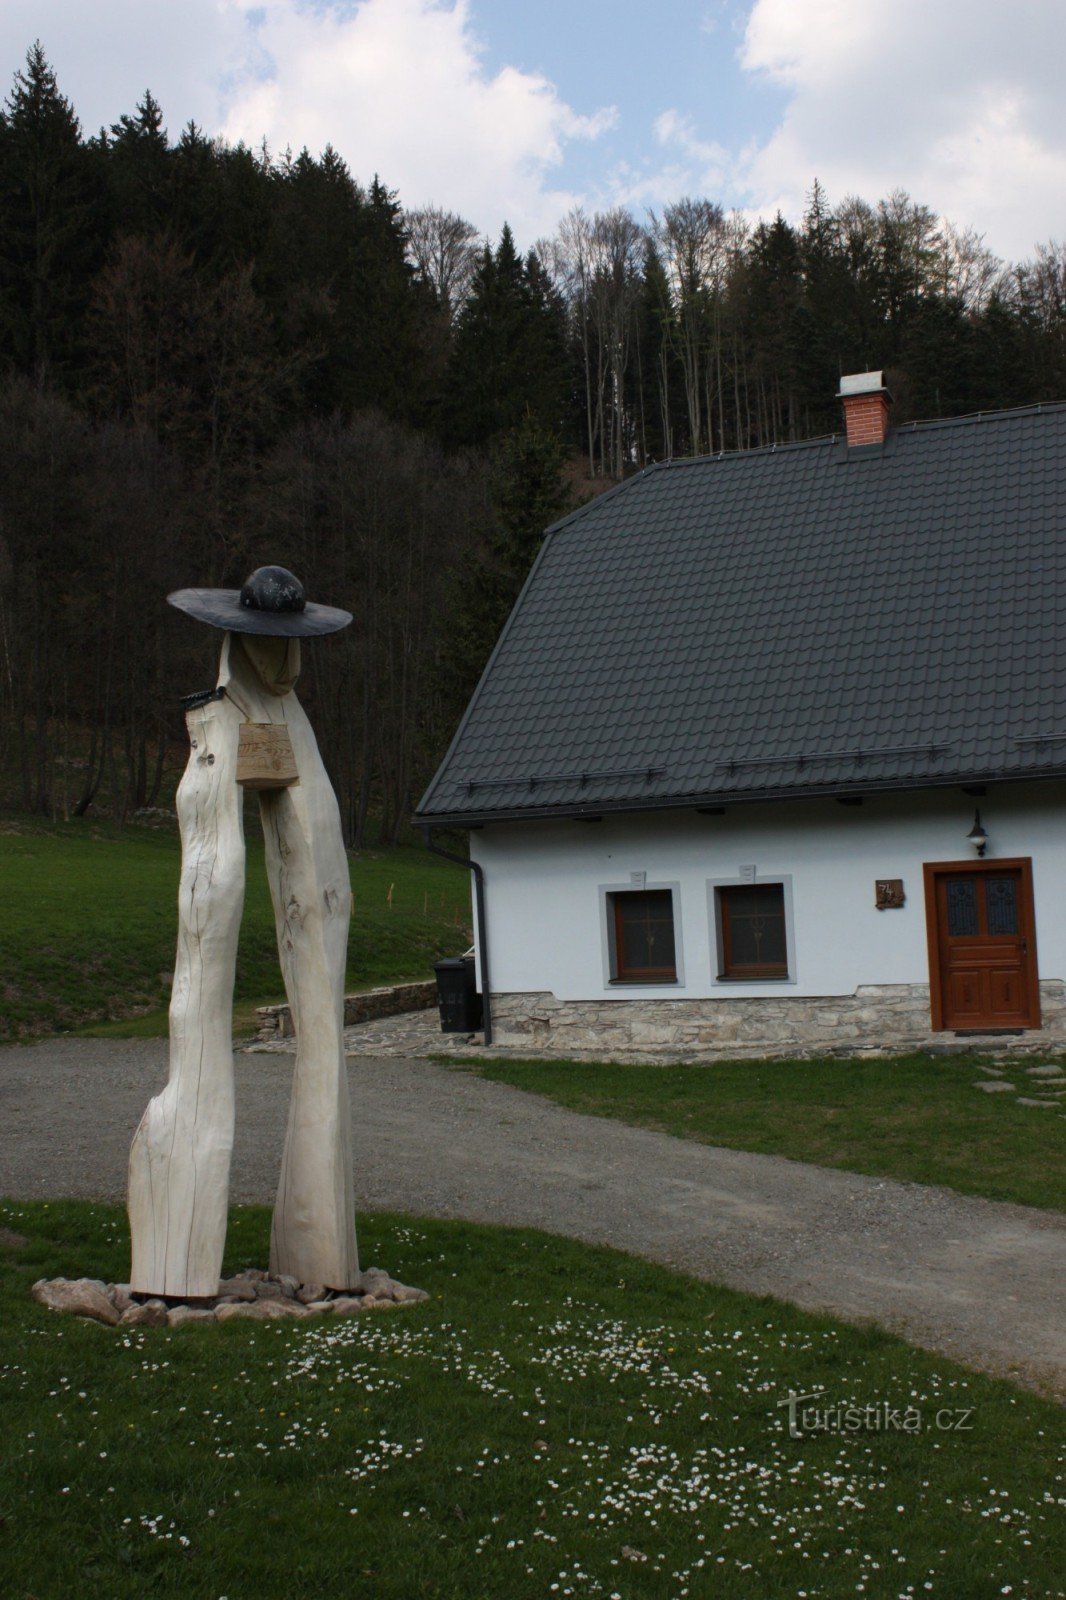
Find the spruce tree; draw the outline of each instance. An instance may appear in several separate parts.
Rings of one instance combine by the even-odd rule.
[[[89,281],[101,258],[99,193],[94,182],[95,164],[80,139],[79,123],[69,102],[58,90],[55,76],[38,41],[28,53],[25,71],[16,74],[13,89],[0,114],[0,352],[7,363],[40,382],[69,378],[79,355],[82,320],[88,299]]]
[[[529,415],[497,442],[491,461],[491,521],[479,556],[472,566],[456,573],[450,610],[453,621],[447,666],[456,713],[462,710],[481,673],[534,562],[546,529],[566,511],[570,496],[564,472],[564,454],[555,434]]]
[[[505,224],[495,253],[487,245],[476,269],[470,295],[458,318],[449,371],[449,401],[443,429],[452,444],[486,444],[520,425],[527,414],[558,437],[566,426],[569,390],[565,306],[533,253],[524,262],[518,254],[510,228]]]
[[[119,235],[152,234],[168,228],[171,220],[171,161],[161,107],[147,90],[133,117],[125,114],[110,129],[107,166],[113,209],[113,227]]]

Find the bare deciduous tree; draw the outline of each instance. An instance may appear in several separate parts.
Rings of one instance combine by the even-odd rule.
[[[665,208],[660,219],[653,214],[651,223],[666,272],[672,298],[672,316],[669,324],[684,377],[692,453],[713,447],[711,419],[707,412],[707,362],[721,357],[718,342],[721,321],[714,315],[723,290],[727,253],[727,232],[722,207],[706,199],[684,198]]]
[[[455,213],[432,205],[404,213],[408,256],[418,275],[432,289],[448,319],[453,320],[467,298],[483,241],[476,227]]]

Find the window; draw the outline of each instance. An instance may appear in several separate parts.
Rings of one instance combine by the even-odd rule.
[[[617,982],[677,982],[673,894],[669,888],[652,890],[616,891],[608,894],[608,910],[612,939],[611,980]]]
[[[765,884],[721,885],[716,887],[720,979],[736,980],[785,979],[789,978],[788,938],[784,884],[778,882]]]

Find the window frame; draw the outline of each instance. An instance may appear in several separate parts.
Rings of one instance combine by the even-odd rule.
[[[633,873],[629,881],[599,885],[600,911],[604,982],[605,989],[674,988],[684,985],[684,971],[680,898],[680,882],[648,881],[646,875]],[[619,972],[618,930],[616,904],[617,897],[624,894],[653,893],[669,892],[671,899],[674,942],[674,975],[651,975],[622,976]]]
[[[774,874],[765,876],[711,879],[707,883],[709,916],[713,932],[717,963],[714,980],[716,984],[748,986],[761,984],[778,985],[797,983],[797,976],[793,913],[792,880],[789,874]],[[728,891],[777,888],[781,890],[786,954],[785,971],[729,971],[727,965],[729,930]]]

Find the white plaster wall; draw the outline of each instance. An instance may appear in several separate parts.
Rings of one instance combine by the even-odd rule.
[[[997,786],[978,802],[957,790],[867,798],[861,807],[844,807],[832,800],[737,806],[716,817],[685,811],[611,818],[595,823],[568,821],[491,825],[470,834],[471,855],[485,867],[491,989],[495,992],[550,991],[562,1000],[852,994],[859,985],[929,982],[922,863],[976,859],[966,839],[978,803],[989,839],[986,858],[1032,857],[1040,978],[1066,978],[1066,784]],[[756,881],[792,878],[796,970],[790,982],[719,982],[707,890],[708,879],[736,879],[749,864],[756,867]],[[646,872],[648,883],[679,882],[685,981],[676,985],[609,985],[605,984],[600,885],[627,886],[631,872]],[[907,904],[901,909],[876,911],[874,901],[877,878],[903,878]]]

